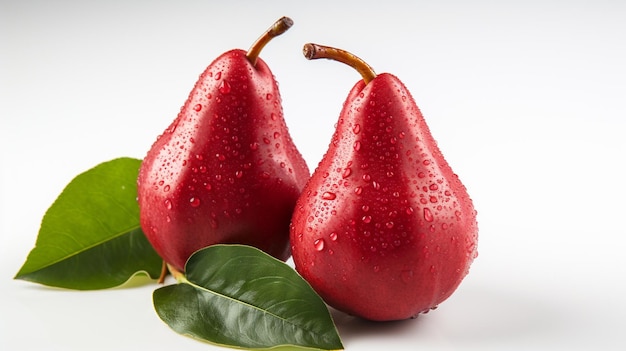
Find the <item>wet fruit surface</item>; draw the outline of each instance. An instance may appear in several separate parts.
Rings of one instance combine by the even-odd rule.
[[[256,57],[254,66],[244,50],[227,51],[211,63],[201,75],[177,117],[153,145],[143,161],[138,181],[138,196],[141,224],[148,238],[159,254],[177,269],[182,270],[188,257],[197,250],[215,243],[239,243],[255,246],[282,260],[289,258],[288,227],[295,202],[309,176],[308,168],[290,137],[283,115],[279,90],[271,71],[262,59]]]
[[[366,85],[364,81],[357,83],[349,95],[340,116],[328,150],[299,199],[291,227],[292,249],[296,268],[329,304],[348,313],[374,320],[392,320],[409,318],[433,308],[450,296],[467,273],[476,254],[477,228],[475,211],[465,188],[444,159],[419,110],[406,88],[396,77],[389,74],[380,74]]]

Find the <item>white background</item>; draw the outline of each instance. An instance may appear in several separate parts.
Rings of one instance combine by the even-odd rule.
[[[143,157],[152,143],[176,115],[200,73],[217,55],[232,48],[246,49],[276,19],[286,14],[296,21],[291,30],[268,45],[261,54],[280,82],[286,120],[293,138],[312,170],[324,154],[344,99],[360,77],[349,67],[332,61],[306,61],[301,54],[302,44],[309,41],[341,47],[359,55],[378,71],[394,73],[405,83],[421,108],[444,155],[469,190],[479,214],[479,256],[459,290],[437,310],[415,320],[384,324],[363,322],[336,313],[337,326],[347,350],[626,350],[626,247],[624,239],[626,132],[626,2],[605,0],[573,1],[305,1],[84,1],[0,1],[0,350],[211,350],[219,348],[178,335],[161,322],[152,307],[151,295],[155,285],[95,292],[66,291],[13,280],[35,242],[42,215],[66,184],[78,173],[118,156]]]

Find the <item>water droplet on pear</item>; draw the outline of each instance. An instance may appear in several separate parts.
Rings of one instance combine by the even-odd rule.
[[[196,197],[191,197],[189,201],[190,205],[195,208],[199,207],[200,205],[200,199]]]
[[[223,94],[229,94],[231,91],[231,87],[229,83],[225,80],[223,80],[218,88],[219,92]]]
[[[434,219],[433,215],[430,209],[428,208],[424,208],[423,212],[424,220],[426,220],[428,222],[432,222]]]
[[[334,200],[336,198],[336,194],[332,192],[324,192],[322,195],[322,199],[327,200]]]
[[[320,251],[324,250],[325,244],[325,243],[324,239],[316,239],[314,242],[314,246],[316,251]]]

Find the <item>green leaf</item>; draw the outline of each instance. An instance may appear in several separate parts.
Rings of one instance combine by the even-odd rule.
[[[119,286],[138,274],[146,275],[156,279],[161,272],[162,261],[147,240],[140,227],[136,180],[141,160],[129,158],[119,158],[101,164],[79,175],[70,182],[44,215],[35,245],[15,278],[57,287],[82,290],[104,289]]]
[[[184,276],[178,277],[179,283],[157,289],[153,295],[154,306],[161,319],[177,332],[215,344],[237,348],[262,349],[281,347],[292,349],[318,349],[333,350],[344,349],[327,307],[306,281],[286,264],[253,247],[241,245],[214,245],[196,252],[187,262]]]

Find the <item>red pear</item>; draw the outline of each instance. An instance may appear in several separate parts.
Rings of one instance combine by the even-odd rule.
[[[329,58],[349,64],[358,70],[363,77],[351,90],[341,112],[329,148],[305,187],[296,207],[291,226],[292,253],[296,269],[312,286],[328,304],[347,313],[367,319],[379,321],[407,319],[435,308],[454,292],[468,272],[471,263],[477,255],[477,230],[476,213],[466,189],[444,158],[411,94],[398,78],[387,73],[377,75],[364,61],[346,51],[308,43],[303,51],[308,59]]]
[[[165,261],[178,270],[182,270],[189,256],[198,249],[217,243],[234,243],[252,245],[282,260],[286,260],[290,255],[289,239],[289,222],[297,199],[310,174],[307,165],[291,139],[284,118],[278,86],[268,66],[258,55],[265,44],[272,38],[282,33],[292,25],[292,21],[285,17],[278,21],[246,51],[237,49],[226,52],[213,61],[200,76],[178,116],[152,146],[142,162],[138,180],[138,198],[142,228],[152,245]]]

